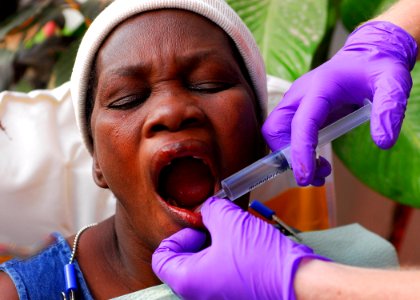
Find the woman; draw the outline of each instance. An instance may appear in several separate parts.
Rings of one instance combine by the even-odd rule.
[[[11,261],[1,266],[0,279],[0,294],[9,299],[50,299],[65,291],[63,269],[71,257],[69,245],[75,240],[74,252],[79,297],[83,299],[107,299],[160,284],[151,267],[152,254],[162,240],[185,227],[204,229],[200,214],[193,210],[219,189],[220,180],[254,161],[266,151],[259,131],[266,111],[266,86],[263,62],[251,34],[230,7],[223,0],[159,1],[154,0],[134,1],[117,0],[98,16],[86,34],[80,47],[72,76],[72,92],[78,123],[85,143],[93,158],[93,177],[98,186],[112,190],[118,200],[115,215],[81,234],[65,239],[57,233],[57,242],[38,255],[26,261]],[[237,202],[245,208],[248,200],[244,198]]]

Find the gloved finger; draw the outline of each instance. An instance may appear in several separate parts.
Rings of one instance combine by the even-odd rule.
[[[192,257],[202,246],[204,244],[206,237],[204,233],[191,228],[184,228],[166,239],[164,239],[152,255],[152,268],[156,275],[164,282],[173,287],[177,282],[174,278],[188,278],[189,274],[189,268],[183,268],[184,264],[188,262],[188,258]]]
[[[262,127],[262,134],[265,140],[272,151],[275,151],[281,149],[290,144],[291,126],[291,122],[295,113],[295,109],[283,103],[284,98],[274,109],[267,118]]]
[[[302,102],[294,117],[292,122],[291,143],[291,157],[292,167],[296,181],[298,185],[305,186],[311,183],[315,174],[316,159],[315,158],[316,153],[315,151],[318,141],[318,132],[324,123],[331,108],[329,102],[326,98],[308,93],[302,100]]]
[[[377,146],[383,149],[388,149],[394,145],[399,135],[404,117],[407,104],[407,100],[412,86],[412,82],[410,74],[407,70],[396,71],[398,70],[392,70],[394,74],[383,75],[374,83],[375,92],[372,106],[371,127],[371,136]]]
[[[328,160],[321,156],[319,156],[319,157],[316,161],[316,169],[314,177],[317,178],[324,178],[330,175],[332,170],[331,165]]]
[[[314,178],[312,182],[311,181],[311,185],[316,187],[320,187],[324,185],[325,185],[326,179],[324,178]]]
[[[204,243],[205,239],[205,233],[189,228],[185,228],[166,239],[163,240],[152,256],[152,268],[155,274],[164,282],[170,286],[177,294],[182,295],[191,292],[199,291],[200,287],[194,284],[190,284],[191,280],[194,276],[195,268],[190,267],[196,264],[194,260],[199,256],[201,257],[205,250],[198,253],[193,253],[200,249]]]
[[[291,126],[292,120],[300,104],[302,95],[302,90],[301,85],[307,75],[305,75],[296,80],[290,88],[284,95],[279,103],[269,115],[263,125],[262,130],[263,136],[271,150],[274,151],[281,149],[290,144],[291,134]]]
[[[232,202],[228,200],[215,197],[211,197],[204,203],[201,209],[201,212],[203,223],[209,231],[212,238],[212,243],[216,244],[219,242],[226,242],[229,238],[228,234],[234,234],[240,228],[239,224],[242,224],[244,218],[247,213],[238,206]],[[221,231],[224,234],[220,234]]]
[[[324,185],[326,180],[326,177],[330,175],[332,170],[330,164],[325,158],[320,156],[317,160],[316,163],[316,169],[315,173],[314,178],[311,183],[311,185],[319,187]]]
[[[214,226],[223,223],[229,213],[233,214],[237,211],[241,209],[231,201],[213,196],[206,200],[201,209],[201,213],[203,222],[207,229],[211,232],[212,229],[215,229]]]
[[[227,255],[235,253],[236,257],[246,257],[249,253],[250,249],[244,246],[245,243],[251,245],[260,243],[263,238],[270,240],[269,236],[281,233],[268,223],[244,210],[229,200],[211,197],[201,210],[203,222],[209,231],[212,239],[212,244],[219,250],[224,250],[220,255]],[[255,234],[248,235],[252,232],[259,232]],[[261,244],[259,249],[265,248]],[[241,246],[236,245],[239,242]]]
[[[185,253],[188,252],[196,252],[201,249],[204,244],[206,240],[206,234],[203,232],[195,229],[189,228],[184,228],[165,239],[161,242],[159,246],[154,253],[163,252]]]

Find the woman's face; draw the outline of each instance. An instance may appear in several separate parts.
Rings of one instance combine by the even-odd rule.
[[[117,27],[102,46],[98,54],[96,64],[97,83],[91,123],[93,143],[94,177],[98,185],[112,190],[118,200],[116,217],[129,224],[139,238],[153,249],[162,239],[184,227],[201,227],[201,216],[193,210],[217,191],[221,180],[249,164],[261,155],[261,141],[256,110],[255,97],[227,35],[218,27],[206,19],[193,13],[179,10],[161,10],[137,15]]]

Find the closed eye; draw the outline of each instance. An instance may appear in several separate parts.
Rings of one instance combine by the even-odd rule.
[[[191,84],[189,85],[189,89],[197,92],[210,94],[215,93],[226,90],[232,87],[233,85],[232,83],[220,82],[205,82],[207,83]]]
[[[110,103],[107,107],[111,109],[122,110],[128,110],[140,106],[146,101],[150,94],[146,94],[148,95],[133,95],[118,99]]]

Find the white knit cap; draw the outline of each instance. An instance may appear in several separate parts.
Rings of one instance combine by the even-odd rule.
[[[168,8],[181,9],[193,12],[203,16],[215,23],[229,35],[236,45],[242,57],[251,79],[254,90],[264,119],[267,109],[267,93],[266,76],[264,63],[256,43],[250,31],[231,7],[223,0],[115,0],[96,17],[85,34],[79,47],[71,78],[71,92],[76,115],[76,120],[82,135],[83,140],[90,153],[92,153],[92,143],[89,137],[86,115],[86,100],[88,87],[92,66],[97,53],[100,47],[112,30],[125,20],[138,13],[154,10]]]

